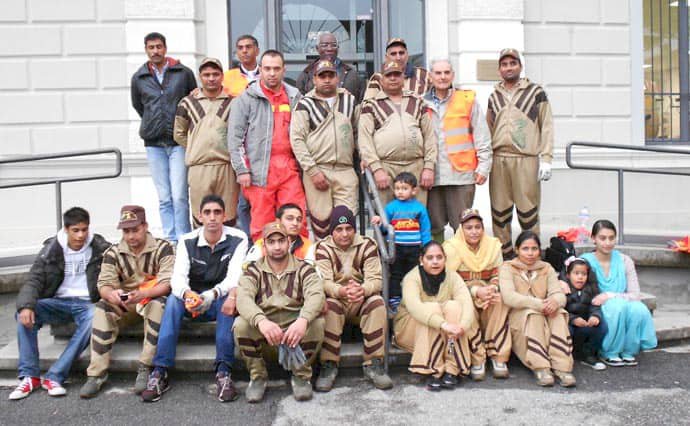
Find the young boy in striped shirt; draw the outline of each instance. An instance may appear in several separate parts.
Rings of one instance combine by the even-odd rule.
[[[395,177],[393,187],[395,199],[388,203],[385,208],[385,212],[388,219],[395,231],[395,260],[391,266],[389,290],[389,307],[395,313],[402,297],[401,282],[404,276],[419,263],[420,248],[431,240],[431,225],[426,207],[415,198],[417,191],[417,179],[412,173],[402,172]],[[371,222],[375,225],[381,225],[381,216],[373,216]]]

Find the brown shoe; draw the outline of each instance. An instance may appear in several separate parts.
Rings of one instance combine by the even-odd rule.
[[[565,372],[557,370],[553,370],[553,373],[559,381],[562,387],[572,387],[576,386],[576,379],[573,374],[569,372]]]
[[[549,369],[541,369],[537,370],[534,370],[534,374],[537,380],[537,385],[545,387],[549,387],[554,385],[554,377]]]
[[[218,400],[222,402],[228,402],[233,401],[237,399],[239,395],[229,374],[224,372],[219,372],[216,376],[217,396]]]

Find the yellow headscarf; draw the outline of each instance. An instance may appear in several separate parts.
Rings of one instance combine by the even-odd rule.
[[[484,233],[479,243],[479,248],[476,253],[470,249],[465,239],[461,226],[456,232],[454,237],[444,242],[443,246],[447,259],[446,264],[447,270],[457,271],[461,265],[473,272],[478,273],[500,264],[499,259],[502,257],[500,241],[495,237],[491,237]]]

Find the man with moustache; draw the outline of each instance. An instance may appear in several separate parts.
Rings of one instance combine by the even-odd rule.
[[[303,181],[313,231],[317,240],[325,238],[329,233],[331,211],[335,205],[345,205],[356,214],[358,206],[358,179],[353,167],[355,147],[353,129],[355,121],[355,97],[345,89],[337,87],[339,81],[335,63],[329,60],[320,60],[315,66],[313,81],[315,86],[298,104],[291,121],[290,140],[293,151],[303,171]]]
[[[227,95],[222,88],[223,70],[220,60],[213,58],[204,58],[199,67],[199,77],[203,88],[183,98],[179,103],[175,119],[174,136],[177,143],[186,148],[185,161],[188,168],[188,180],[192,208],[195,210],[204,196],[212,194],[221,196],[225,205],[225,224],[234,227],[239,190],[234,171],[230,163],[230,154],[227,148],[227,123],[232,96]],[[195,228],[201,225],[200,218],[194,214]]]
[[[414,67],[412,64],[408,63],[409,55],[406,42],[401,38],[391,38],[386,45],[386,53],[384,62],[388,62],[392,61],[397,63],[404,74],[404,89],[412,92],[418,96],[423,96],[429,88],[431,84],[428,71],[420,67]],[[376,94],[382,90],[382,73],[376,73],[369,79],[363,99],[369,99],[375,97]]]
[[[338,42],[335,36],[329,32],[323,32],[318,35],[317,48],[319,58],[307,66],[299,75],[296,82],[296,86],[304,96],[314,88],[314,78],[316,69],[319,62],[323,60],[329,60],[334,64],[336,71],[338,80],[337,87],[347,89],[359,102],[360,96],[360,83],[357,70],[343,62],[338,56]]]
[[[497,83],[488,103],[487,120],[492,136],[493,162],[489,186],[492,212],[493,234],[501,241],[504,260],[515,257],[512,241],[511,225],[515,206],[521,228],[539,233],[539,210],[541,195],[541,181],[548,181],[551,176],[551,165],[553,154],[553,123],[550,104],[542,87],[524,78],[520,78],[522,67],[519,52],[515,49],[507,48],[500,51],[498,63],[502,81]]]

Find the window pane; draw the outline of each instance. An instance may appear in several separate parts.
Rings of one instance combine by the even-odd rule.
[[[391,0],[389,3],[389,33],[390,37],[399,37],[404,39],[407,45],[409,55],[409,59],[415,66],[425,67],[424,48],[424,4],[423,0]]]
[[[229,2],[231,23],[230,24],[232,38],[229,42],[233,49],[233,60],[235,60],[234,53],[234,43],[240,35],[251,34],[258,40],[261,52],[267,49],[266,40],[265,10],[264,1],[245,1],[235,0]]]
[[[678,24],[678,1],[660,0],[644,0],[644,48],[645,108],[645,137],[649,140],[671,140],[680,138],[680,84]]]

